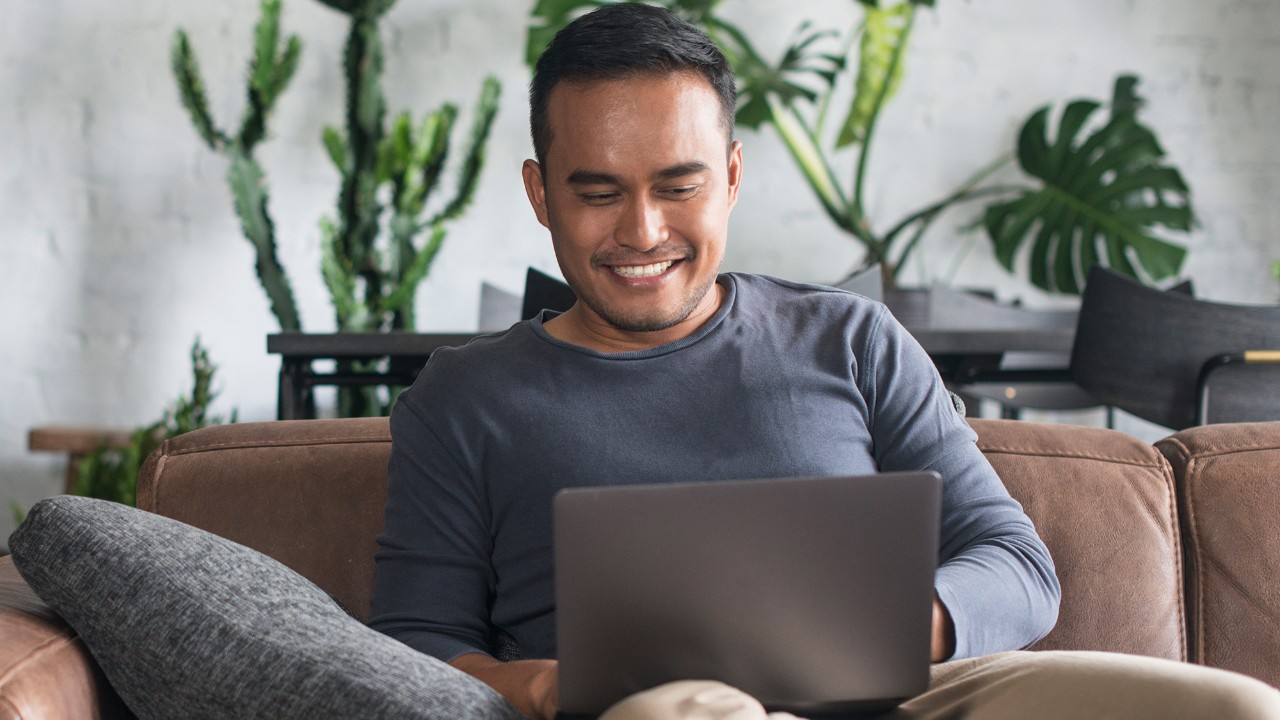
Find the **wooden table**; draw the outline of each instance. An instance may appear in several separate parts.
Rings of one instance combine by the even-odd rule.
[[[35,451],[65,453],[68,458],[63,491],[69,495],[73,490],[78,478],[80,461],[87,455],[103,447],[117,449],[126,447],[132,442],[133,430],[121,428],[57,426],[42,426],[30,429],[28,436],[28,450]]]
[[[278,389],[278,419],[300,419],[314,417],[313,388],[320,385],[347,386],[410,385],[434,350],[440,347],[461,345],[476,337],[476,333],[447,334],[393,333],[346,333],[324,334],[284,333],[267,335],[267,353],[282,355]],[[340,360],[384,361],[385,369],[369,372],[316,372],[312,366],[316,360]]]

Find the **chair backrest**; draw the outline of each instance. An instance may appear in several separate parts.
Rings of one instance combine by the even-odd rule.
[[[531,267],[527,271],[525,288],[520,319],[525,320],[533,319],[543,308],[559,312],[567,311],[577,300],[573,290],[564,282]]]
[[[1101,401],[1168,428],[1181,429],[1195,425],[1196,385],[1202,365],[1215,356],[1247,350],[1280,349],[1280,306],[1251,306],[1207,302],[1179,292],[1162,292],[1095,265],[1084,290],[1071,361],[1072,378]],[[1209,422],[1280,420],[1280,368],[1247,365],[1214,374]]]

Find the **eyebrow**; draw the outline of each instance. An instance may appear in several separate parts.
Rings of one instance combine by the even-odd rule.
[[[609,173],[579,169],[574,171],[566,178],[569,185],[619,185],[623,184],[621,176]],[[691,161],[660,169],[652,175],[655,180],[668,180],[687,176],[707,171],[711,168],[704,161]]]

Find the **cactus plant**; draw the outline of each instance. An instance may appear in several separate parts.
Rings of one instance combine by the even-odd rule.
[[[497,108],[500,86],[492,76],[484,80],[453,197],[431,214],[426,207],[443,174],[459,109],[448,102],[415,124],[408,111],[397,114],[388,129],[386,100],[382,89],[383,49],[378,23],[396,0],[318,0],[349,18],[350,25],[344,52],[345,128],[326,127],[322,142],[341,178],[335,217],[321,219],[322,275],[332,300],[339,331],[413,330],[414,326],[413,300],[445,239],[447,223],[458,218],[473,198],[484,159],[484,150]],[[258,252],[258,274],[283,331],[302,329],[287,276],[277,259],[274,226],[267,208],[266,174],[252,153],[265,135],[269,114],[295,71],[303,44],[293,35],[281,46],[281,0],[261,0],[261,15],[256,28],[254,55],[249,68],[248,106],[239,131],[233,136],[220,129],[211,116],[196,58],[185,33],[178,29],[173,46],[173,68],[182,99],[197,131],[208,147],[229,159],[228,181],[244,233]]]
[[[185,30],[177,30],[172,44],[171,63],[182,100],[200,137],[211,150],[225,156],[229,162],[227,178],[243,233],[255,249],[257,274],[271,304],[271,310],[283,331],[301,330],[297,306],[286,271],[278,259],[274,225],[269,214],[265,172],[254,156],[254,149],[265,137],[267,118],[296,71],[303,45],[297,36],[290,36],[281,49],[280,34],[281,0],[262,0],[260,18],[255,28],[254,54],[249,66],[246,108],[238,131],[233,135],[218,127],[210,111],[204,84],[195,54]]]

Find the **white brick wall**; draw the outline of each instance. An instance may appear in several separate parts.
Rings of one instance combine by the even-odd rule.
[[[53,422],[131,425],[150,420],[189,383],[185,350],[199,333],[221,368],[222,412],[235,405],[245,421],[273,417],[277,359],[266,354],[264,336],[275,329],[223,185],[224,161],[202,148],[179,105],[168,68],[169,43],[176,26],[190,30],[219,120],[226,125],[238,120],[256,2],[245,0],[201,4],[138,0],[125,6],[86,0],[12,3],[0,28],[0,301],[7,314],[0,340],[0,504],[30,504],[60,487],[60,460],[25,452],[26,429]],[[1265,268],[1280,252],[1280,139],[1274,122],[1280,108],[1280,4],[1272,0],[986,0],[977,3],[945,0],[919,23],[903,90],[885,116],[871,174],[869,205],[883,224],[951,188],[983,163],[1010,148],[1018,125],[1036,105],[1075,96],[1107,97],[1117,72],[1138,72],[1151,121],[1193,186],[1202,226],[1191,238],[1188,271],[1203,294],[1220,300],[1272,302],[1278,293]],[[525,0],[401,1],[384,23],[389,44],[386,87],[392,106],[422,112],[448,99],[469,108],[484,73],[498,74],[506,88],[476,205],[454,229],[420,298],[420,325],[427,330],[471,330],[482,280],[519,290],[525,267],[556,268],[544,233],[527,208],[517,171],[528,150],[522,55]],[[317,143],[323,124],[340,122],[342,18],[315,2],[291,0],[286,6],[285,28],[301,34],[307,45],[300,72],[280,105],[261,155],[271,180],[272,209],[307,329],[331,330],[331,312],[317,270],[316,219],[331,209],[337,181]],[[744,133],[748,177],[734,221],[727,266],[806,280],[828,280],[857,261],[856,248],[824,219],[776,140],[768,133]],[[854,17],[849,0],[808,0],[798,3],[728,0],[724,6],[767,49],[777,50],[801,20],[843,25]],[[980,240],[961,262],[956,283],[996,287],[1002,296],[1051,302],[997,269]],[[961,211],[938,227],[908,282],[946,275],[958,241],[950,230],[972,215]],[[0,537],[8,533],[8,514],[0,512]]]

